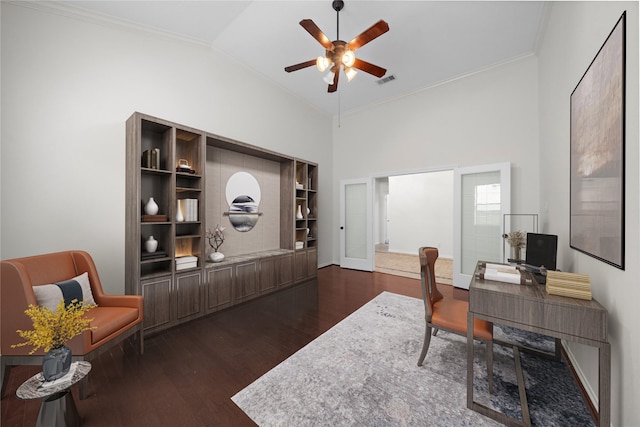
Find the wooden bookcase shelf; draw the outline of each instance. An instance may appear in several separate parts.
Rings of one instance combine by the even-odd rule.
[[[140,113],[135,113],[127,120],[126,201],[126,238],[125,257],[126,293],[144,296],[144,333],[153,333],[253,298],[314,278],[317,273],[317,208],[318,165],[244,143]],[[216,174],[207,174],[208,148],[271,162],[279,168],[279,206],[276,223],[279,228],[279,249],[260,251],[229,257],[220,263],[208,262],[206,231],[217,224],[207,224],[207,193],[220,194],[225,185]],[[157,215],[166,215],[166,221],[143,221],[144,207],[152,196],[159,207]],[[145,253],[145,241],[151,236],[159,242],[156,254]],[[297,218],[299,205],[302,218]]]

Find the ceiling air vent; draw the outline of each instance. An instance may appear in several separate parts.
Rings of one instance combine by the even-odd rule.
[[[393,75],[389,75],[389,76],[382,78],[378,80],[377,79],[377,83],[381,85],[389,82],[395,80],[395,76]]]

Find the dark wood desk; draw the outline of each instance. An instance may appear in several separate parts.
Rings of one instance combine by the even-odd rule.
[[[542,334],[552,337],[593,346],[599,348],[599,425],[608,427],[610,423],[610,389],[611,385],[610,362],[610,345],[607,338],[607,310],[595,300],[583,300],[547,294],[544,285],[537,284],[531,275],[532,284],[521,285],[481,279],[480,273],[484,267],[484,262],[478,262],[469,290],[468,334],[467,339],[467,407],[505,424],[516,426],[530,425],[526,403],[526,394],[523,401],[524,384],[520,389],[524,422],[514,419],[474,401],[473,394],[473,363],[474,355],[473,326],[474,317],[492,322]],[[519,371],[519,353],[517,348],[513,351],[517,367]]]

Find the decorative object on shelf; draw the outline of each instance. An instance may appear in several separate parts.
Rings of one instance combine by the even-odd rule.
[[[303,184],[302,184],[297,181],[296,180],[295,187],[296,189],[300,189],[300,190],[304,189]]]
[[[166,222],[169,220],[168,219],[167,215],[146,215],[146,214],[142,216],[142,222]]]
[[[153,197],[150,197],[144,209],[146,215],[155,215],[159,212],[159,208]]]
[[[53,312],[47,307],[30,304],[25,313],[33,321],[33,330],[26,331],[17,330],[18,335],[27,341],[10,346],[14,348],[29,345],[34,347],[28,354],[32,354],[42,347],[46,353],[43,359],[43,375],[46,381],[52,381],[65,375],[69,370],[71,363],[71,350],[64,346],[69,340],[87,330],[95,329],[89,326],[93,318],[86,318],[85,313],[96,306],[95,304],[84,304],[76,299],[71,300],[67,305],[63,298]]]
[[[186,173],[195,174],[195,172],[190,165],[187,159],[179,159],[176,169],[177,172],[181,172]]]
[[[250,231],[256,224],[261,214],[258,209],[261,199],[261,191],[258,182],[253,175],[246,172],[237,172],[228,179],[226,187],[226,199],[229,206],[229,212],[225,213],[229,218],[232,225],[237,231],[244,232]]]
[[[503,234],[503,238],[507,240],[511,248],[511,260],[518,261],[522,260],[522,250],[526,243],[526,233],[521,231],[513,231],[507,234]]]
[[[154,253],[157,250],[158,246],[158,241],[152,236],[150,236],[145,242],[145,248],[146,252],[150,253]]]
[[[192,198],[187,198],[185,199],[178,199],[178,210],[182,213],[183,219],[182,221],[189,222],[197,222],[199,215],[198,216],[199,209],[198,205],[199,203],[198,199]]]
[[[297,208],[296,219],[301,220],[304,218],[302,212],[301,208],[302,209],[301,205],[298,205]]]
[[[188,256],[184,256],[176,257],[176,270],[178,271],[193,268],[197,268],[198,264],[198,259],[196,256],[190,255],[186,255]]]
[[[176,218],[176,222],[184,222],[185,220],[185,218],[182,211],[182,205],[180,201],[181,200],[177,200],[177,207]]]
[[[625,67],[626,11],[620,18],[571,94],[570,101],[570,247],[620,269],[625,270]]]
[[[209,255],[209,259],[213,262],[215,263],[220,262],[224,260],[224,254],[220,252],[213,252]]]
[[[307,215],[308,217],[311,211],[309,207],[307,207]]]
[[[206,232],[206,237],[210,246],[214,251],[209,255],[209,259],[213,262],[221,262],[224,258],[224,254],[218,251],[224,241],[224,232],[223,234],[225,228],[217,225],[213,233],[209,228]]]
[[[153,149],[146,150],[143,152],[142,163],[142,167],[153,169],[160,169],[160,148],[155,148]]]

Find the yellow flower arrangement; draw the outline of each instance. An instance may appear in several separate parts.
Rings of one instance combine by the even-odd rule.
[[[17,344],[11,345],[12,348],[30,345],[34,347],[28,354],[32,354],[42,347],[46,353],[52,348],[61,347],[69,340],[87,330],[95,329],[89,326],[93,318],[89,319],[83,316],[87,311],[96,306],[92,304],[84,304],[75,299],[67,306],[62,298],[54,312],[44,306],[38,306],[31,304],[25,312],[31,319],[33,323],[33,330],[25,331],[17,329],[17,333],[27,341]]]

